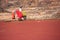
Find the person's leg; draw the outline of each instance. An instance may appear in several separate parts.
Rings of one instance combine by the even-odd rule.
[[[18,18],[18,21],[24,21],[20,18]]]
[[[19,20],[17,21],[23,21],[25,19],[22,17],[17,19]]]

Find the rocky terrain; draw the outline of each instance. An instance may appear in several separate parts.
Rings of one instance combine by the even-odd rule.
[[[22,10],[26,12],[27,19],[42,20],[47,19],[60,19],[60,1],[59,0],[55,1],[56,0],[52,1],[41,1],[38,3],[36,4],[38,5],[33,7],[32,5],[30,6],[23,7]],[[0,20],[12,20],[11,17],[11,13],[0,13]],[[15,9],[14,7],[10,7],[9,9],[6,9],[11,12],[11,11]],[[34,4],[33,3],[33,5],[34,5]],[[17,8],[17,7],[16,6],[16,8]],[[17,19],[16,18],[16,20],[17,20]]]

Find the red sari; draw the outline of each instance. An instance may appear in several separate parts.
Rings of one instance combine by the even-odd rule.
[[[16,10],[16,15],[17,13],[18,18],[22,18],[23,16],[22,12],[18,10]]]

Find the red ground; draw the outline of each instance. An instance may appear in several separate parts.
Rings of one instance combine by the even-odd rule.
[[[17,21],[13,22],[0,22],[0,40],[60,40],[60,20],[46,20],[44,21],[25,21],[21,22]]]

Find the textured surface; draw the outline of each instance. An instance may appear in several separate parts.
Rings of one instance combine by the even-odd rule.
[[[31,7],[29,7],[28,2],[30,2],[30,1],[25,0],[25,1],[21,0],[22,3],[24,3],[22,4],[23,5],[23,8],[22,9],[23,9],[23,11],[26,11],[27,19],[36,19],[36,20],[41,20],[41,19],[60,19],[60,0],[51,0],[49,1],[49,0],[35,0],[32,2],[32,5],[30,5]],[[2,14],[0,13],[0,20],[5,20],[8,19],[8,20],[13,20],[11,19],[11,14],[8,15],[6,14],[6,16],[5,16],[5,13],[2,13]],[[8,8],[8,9],[6,9],[7,11],[12,12],[12,10],[15,10],[15,8],[17,8],[16,5]],[[35,6],[34,7],[32,7],[34,3]],[[20,7],[20,3],[18,3]],[[35,5],[36,2],[36,5]],[[15,3],[14,3],[15,4]],[[24,4],[24,5],[23,4]],[[27,5],[28,5],[28,6]],[[26,7],[25,7],[26,6]],[[9,16],[9,17],[8,17]]]
[[[34,20],[30,21],[26,20],[28,21],[19,21],[21,22],[17,21],[7,22],[1,22],[0,20],[0,40],[60,40],[60,20],[46,20],[42,21],[44,20],[40,21],[32,21]]]

